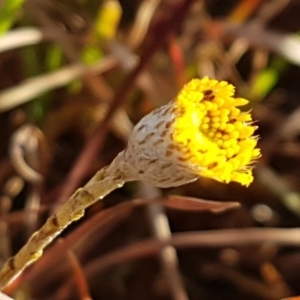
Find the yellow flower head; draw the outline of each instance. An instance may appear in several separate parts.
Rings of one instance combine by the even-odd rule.
[[[194,79],[186,84],[174,100],[146,115],[135,127],[129,139],[127,147],[119,159],[123,162],[123,167],[126,171],[127,177],[131,180],[143,180],[160,187],[169,187],[182,185],[195,180],[202,175],[226,183],[234,181],[247,186],[253,181],[251,163],[260,156],[260,150],[256,148],[257,142],[257,136],[252,136],[257,127],[252,125],[252,119],[249,112],[243,112],[237,107],[249,103],[244,98],[234,98],[234,87],[226,82],[213,80],[206,77],[202,79]]]
[[[251,163],[260,156],[260,150],[256,148],[257,142],[257,137],[252,135],[258,126],[252,126],[252,118],[249,112],[241,112],[238,106],[242,106],[248,103],[248,100],[241,98],[234,98],[235,87],[223,81],[212,80],[206,77],[202,79],[194,79],[185,85],[174,101],[173,104],[176,109],[172,137],[175,147],[180,153],[180,159],[183,164],[187,164],[199,175],[209,177],[225,183],[232,181],[248,186],[253,180]]]

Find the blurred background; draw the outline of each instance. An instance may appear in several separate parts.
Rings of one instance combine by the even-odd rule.
[[[15,299],[108,299],[181,300],[286,299],[300,294],[300,27],[300,0],[130,0],[0,0],[0,264],[17,251],[43,222],[100,168],[108,164],[125,146],[132,128],[145,114],[171,100],[190,78],[207,76],[228,81],[236,86],[236,94],[251,101],[246,110],[251,110],[257,125],[262,156],[254,169],[255,179],[248,189],[233,182],[227,185],[203,178],[191,184],[174,189],[160,190],[141,183],[129,183],[90,208],[82,220],[72,225],[46,251],[42,258],[5,290]],[[160,247],[165,239],[171,242],[170,246]]]

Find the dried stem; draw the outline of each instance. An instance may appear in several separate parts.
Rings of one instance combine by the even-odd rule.
[[[98,74],[105,71],[110,68],[116,64],[116,60],[112,56],[108,56],[91,66],[87,66],[81,63],[74,63],[62,68],[57,71],[49,72],[49,73],[28,79],[17,86],[12,87],[4,90],[0,92],[0,112],[3,112],[30,101],[36,97],[50,90],[63,86],[67,84],[71,81],[84,75],[88,73],[96,73]]]
[[[211,248],[218,247],[239,247],[264,244],[269,243],[279,246],[287,246],[300,247],[300,228],[287,229],[275,228],[248,228],[246,229],[210,230],[211,231],[177,233],[172,235],[170,239],[163,242],[153,238],[144,240],[118,249],[100,257],[94,260],[85,267],[85,271],[88,277],[91,278],[109,268],[116,265],[155,255],[167,245],[171,245],[178,249],[184,249],[200,247],[207,247]]]
[[[184,287],[184,286],[179,270],[179,264],[176,249],[172,246],[166,244],[159,252],[159,256],[166,280],[170,289],[170,291],[174,300],[187,300],[189,299]],[[157,240],[163,243],[166,240],[170,239],[172,235],[169,224],[168,219],[161,204],[154,203],[147,206],[148,214],[151,220],[152,224],[153,232]]]
[[[44,38],[44,33],[40,30],[35,28],[25,27],[25,28],[14,30],[2,36],[1,37],[0,42],[1,40],[0,47],[0,53],[6,51],[24,46],[37,44],[37,43],[41,42]]]
[[[187,300],[189,299],[182,280],[179,269],[179,263],[176,250],[173,246],[167,245],[159,251],[159,256],[161,263],[165,279],[169,287],[171,293],[174,300]],[[171,238],[172,234],[168,220],[168,218],[161,203],[154,202],[147,205],[147,212],[151,223],[152,229],[153,234],[157,240],[163,242]],[[146,183],[142,183],[142,190],[144,195],[145,193],[146,198],[161,196],[160,192],[157,188]]]

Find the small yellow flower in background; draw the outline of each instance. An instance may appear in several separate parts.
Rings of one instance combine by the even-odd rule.
[[[248,103],[248,100],[241,98],[234,98],[235,87],[223,81],[212,80],[206,77],[201,80],[195,79],[187,83],[174,101],[174,105],[176,108],[176,117],[172,135],[173,139],[179,146],[182,156],[182,160],[189,164],[199,175],[209,177],[227,183],[231,181],[235,181],[247,186],[253,181],[251,163],[260,156],[260,150],[256,148],[257,142],[257,137],[252,135],[258,126],[252,126],[252,118],[249,112],[241,112],[238,106],[242,106]]]

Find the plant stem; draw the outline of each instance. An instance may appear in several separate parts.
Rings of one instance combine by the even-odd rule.
[[[14,257],[9,258],[0,271],[0,290],[2,290],[19,274],[29,265],[38,259],[43,254],[43,249],[71,223],[83,217],[85,209],[115,189],[121,187],[125,182],[131,179],[120,170],[123,164],[122,156],[123,152],[108,166],[97,172],[95,176],[83,187],[77,190],[59,210],[57,213],[48,218],[45,224],[38,231],[34,233],[28,241]]]

